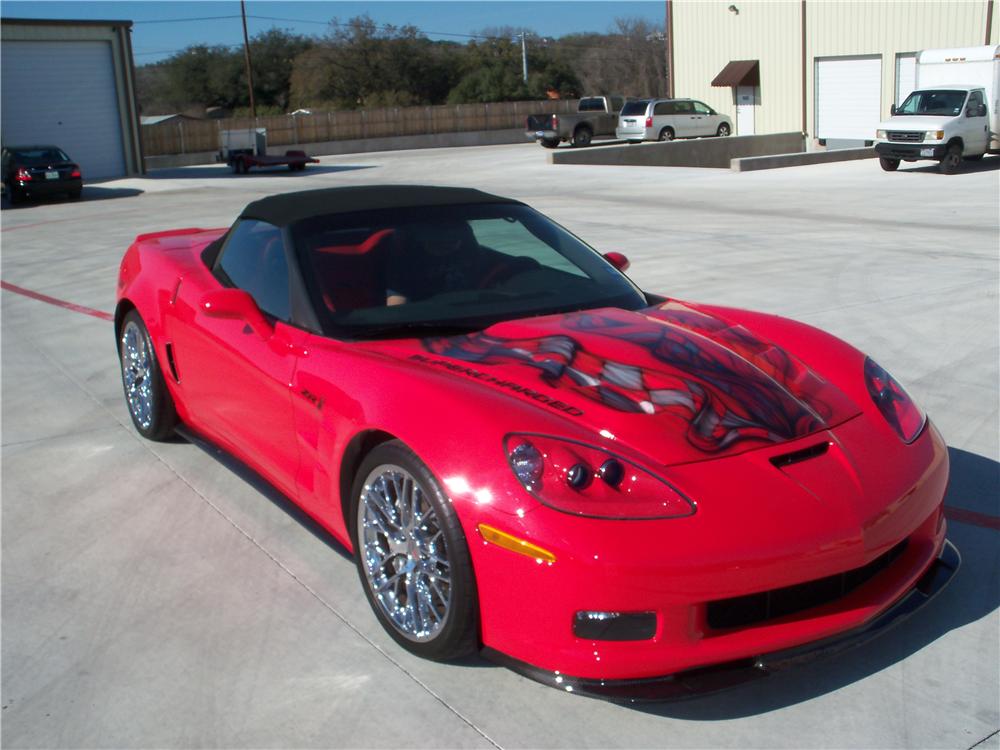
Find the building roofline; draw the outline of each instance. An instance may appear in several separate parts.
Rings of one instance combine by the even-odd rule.
[[[130,28],[134,25],[131,20],[96,20],[88,19],[84,20],[66,19],[44,19],[0,17],[0,24],[5,25],[23,25],[28,26],[32,25],[53,26],[82,26],[119,27],[124,26]]]

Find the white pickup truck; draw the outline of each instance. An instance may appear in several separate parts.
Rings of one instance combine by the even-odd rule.
[[[969,48],[928,50],[918,53],[916,64],[916,88],[898,107],[893,105],[890,119],[879,123],[874,146],[883,170],[895,172],[901,161],[938,160],[943,173],[950,174],[958,170],[963,160],[979,160],[987,153],[1000,152],[1000,45]]]

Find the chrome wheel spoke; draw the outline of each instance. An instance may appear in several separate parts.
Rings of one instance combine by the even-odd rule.
[[[152,355],[149,349],[147,340],[136,323],[132,320],[126,324],[121,336],[121,363],[127,403],[134,420],[144,429],[148,429],[152,423],[153,404],[154,396],[151,377],[152,373]]]
[[[439,526],[434,506],[410,473],[398,466],[388,464],[377,467],[366,479],[358,514],[358,536],[364,572],[377,606],[402,636],[418,642],[433,639],[447,620],[451,603],[451,588],[448,557],[444,534]]]

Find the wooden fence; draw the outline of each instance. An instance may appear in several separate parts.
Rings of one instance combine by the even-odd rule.
[[[577,100],[545,100],[475,104],[405,107],[312,113],[307,115],[285,115],[251,118],[233,118],[217,120],[185,120],[142,126],[144,156],[156,156],[215,151],[219,149],[219,131],[266,127],[268,147],[343,140],[521,128],[529,114],[543,112],[564,113],[576,111]]]

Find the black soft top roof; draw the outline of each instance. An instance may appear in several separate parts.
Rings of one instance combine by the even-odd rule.
[[[496,203],[517,204],[522,202],[489,194],[475,189],[410,185],[376,185],[372,186],[345,187],[313,190],[286,193],[270,196],[248,204],[241,215],[240,219],[254,219],[280,226],[286,226],[308,218],[369,210],[431,206]]]

